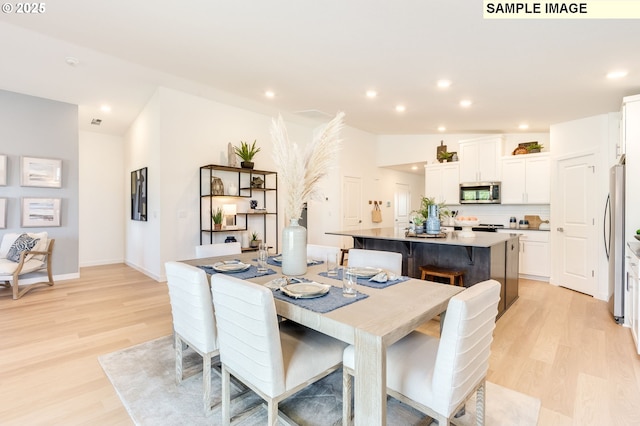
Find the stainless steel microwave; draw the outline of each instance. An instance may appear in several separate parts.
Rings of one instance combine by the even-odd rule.
[[[460,185],[459,200],[460,204],[481,204],[490,203],[497,204],[501,203],[501,195],[500,182],[472,182],[470,183],[461,183]]]

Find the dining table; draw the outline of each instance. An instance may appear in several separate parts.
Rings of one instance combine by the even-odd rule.
[[[440,313],[440,320],[442,325],[449,300],[465,288],[406,277],[398,280],[390,281],[382,288],[370,287],[366,284],[356,286],[360,297],[347,300],[345,305],[326,312],[320,312],[301,305],[298,300],[280,295],[274,298],[277,314],[285,318],[355,346],[354,421],[355,425],[385,425],[387,420],[386,369],[386,348]],[[324,262],[310,260],[306,273],[298,278],[335,287],[332,293],[341,295],[341,270],[336,278],[327,276]],[[212,265],[222,261],[236,260],[246,264],[257,265],[256,253],[246,252],[241,254],[209,258],[187,260],[183,262],[196,266]],[[257,284],[268,285],[283,275],[276,256],[270,256],[268,273],[246,279]],[[210,268],[204,268],[208,273],[212,272]],[[274,295],[282,290],[274,289]]]

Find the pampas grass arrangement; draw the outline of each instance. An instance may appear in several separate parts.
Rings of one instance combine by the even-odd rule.
[[[297,144],[289,140],[286,128],[281,116],[272,121],[271,135],[274,149],[273,157],[278,173],[278,179],[285,195],[284,212],[286,221],[300,218],[304,204],[320,195],[319,183],[336,164],[337,156],[342,140],[339,135],[343,125],[344,112],[339,112],[313,140],[303,152]]]

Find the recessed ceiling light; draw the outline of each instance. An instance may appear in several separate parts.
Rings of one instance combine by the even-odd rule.
[[[111,108],[110,106],[105,104],[100,107],[100,110],[103,112],[111,112]]]
[[[523,123],[518,126],[518,128],[521,130],[525,130],[529,128],[529,125],[525,123]]]
[[[607,78],[611,79],[615,79],[622,78],[626,76],[627,76],[628,72],[624,70],[615,70],[617,71],[612,71],[607,74]]]
[[[265,91],[265,96],[268,98],[273,98],[275,97],[275,93],[272,91],[269,90]]]
[[[460,101],[460,106],[466,108],[471,106],[472,105],[472,101],[467,99]]]
[[[65,62],[70,66],[74,66],[78,65],[80,61],[78,59],[74,57],[69,56],[65,58]]]
[[[373,90],[369,90],[366,92],[366,96],[369,98],[373,98],[377,97],[377,91]]]
[[[406,108],[404,105],[397,105],[395,108],[397,112],[405,112]]]
[[[437,130],[441,132],[442,132],[446,131],[446,127],[444,126],[439,126]]]
[[[446,88],[450,87],[451,83],[451,81],[442,79],[444,80],[439,80],[437,83],[437,87],[440,88]]]

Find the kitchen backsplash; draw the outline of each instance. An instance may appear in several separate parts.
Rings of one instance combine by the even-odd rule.
[[[454,206],[449,206],[450,210],[458,211],[458,216],[475,216],[479,219],[480,223],[493,224],[501,224],[508,228],[510,217],[515,216],[518,221],[524,218],[525,215],[538,215],[543,220],[550,220],[550,205],[456,205]]]

